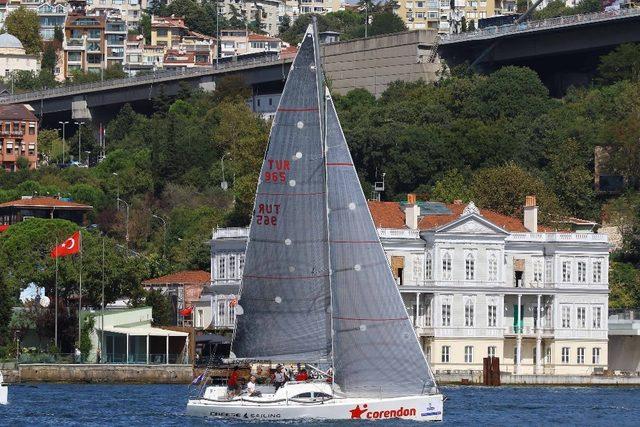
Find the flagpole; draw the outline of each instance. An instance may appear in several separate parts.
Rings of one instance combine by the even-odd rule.
[[[82,298],[82,276],[83,260],[82,253],[83,255],[82,234],[80,229],[79,234],[79,244],[80,260],[79,283],[79,301],[78,324],[79,329],[78,342],[78,348],[80,348],[81,338],[81,320]]]
[[[101,334],[100,347],[99,345],[101,357],[103,357],[102,352],[103,348],[102,348],[104,341],[104,321],[105,299],[105,238],[103,235],[102,240],[102,290],[101,313]]]

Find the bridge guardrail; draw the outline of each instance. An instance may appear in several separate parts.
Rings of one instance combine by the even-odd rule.
[[[263,58],[239,59],[235,61],[224,62],[210,67],[200,67],[191,69],[171,70],[163,70],[141,76],[128,77],[119,79],[113,79],[105,81],[64,86],[62,87],[11,95],[0,96],[0,104],[9,104],[26,102],[50,97],[63,96],[74,94],[81,94],[88,91],[112,89],[130,86],[136,84],[141,84],[161,82],[187,76],[191,77],[211,74],[217,71],[227,71],[237,69],[242,69],[257,65],[275,63],[285,63],[290,61],[287,59],[282,59],[276,56],[268,56]]]
[[[444,44],[472,40],[479,40],[504,35],[524,32],[542,29],[556,28],[574,24],[589,23],[600,22],[622,17],[636,16],[640,15],[640,9],[622,9],[596,13],[572,15],[541,20],[527,21],[521,23],[490,27],[475,31],[456,34],[443,35],[440,44]]]

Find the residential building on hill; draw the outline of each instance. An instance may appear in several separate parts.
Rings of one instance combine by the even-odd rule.
[[[129,29],[136,29],[138,26],[142,17],[142,13],[147,9],[148,5],[147,0],[87,0],[87,6],[90,14],[96,13],[105,15],[109,13],[110,10],[117,10]]]
[[[64,65],[66,79],[71,77],[74,71],[100,73],[105,66],[106,62],[106,39],[105,35],[106,21],[106,16],[86,16],[84,9],[76,8],[69,15],[66,20],[64,29],[65,39],[63,46],[65,52]]]
[[[43,1],[36,10],[39,17],[40,25],[40,33],[44,41],[45,40],[53,40],[56,26],[62,31],[64,26],[67,15],[67,6],[61,3],[57,3],[53,1]]]
[[[500,357],[501,370],[515,374],[565,374],[588,375],[606,368],[608,362],[607,331],[609,247],[607,236],[588,231],[592,228],[558,232],[538,225],[535,197],[527,197],[523,220],[476,208],[475,204],[420,202],[411,195],[406,203],[369,201],[370,210],[394,276],[426,356],[435,371],[481,371],[484,356]],[[240,283],[248,228],[217,229],[213,235],[211,260],[212,284]]]
[[[0,105],[0,166],[3,170],[11,172],[18,169],[19,158],[26,158],[30,169],[37,169],[38,151],[37,143],[38,129],[38,118],[34,115],[32,107],[26,104]],[[0,35],[1,40],[4,35]]]

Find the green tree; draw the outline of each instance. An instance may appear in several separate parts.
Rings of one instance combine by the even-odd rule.
[[[4,346],[10,341],[9,332],[9,324],[12,314],[12,309],[15,303],[14,292],[13,290],[6,281],[4,271],[2,266],[0,263],[0,347]]]
[[[42,52],[42,39],[39,30],[40,30],[39,17],[35,11],[30,10],[23,6],[21,6],[9,14],[5,19],[5,28],[8,33],[13,35],[21,41],[25,49],[26,53],[34,55]]]
[[[626,43],[620,45],[610,53],[601,57],[598,67],[599,81],[605,84],[610,84],[617,81],[626,80],[633,82],[640,82],[640,43]]]
[[[281,35],[287,31],[288,31],[291,25],[291,19],[289,15],[283,15],[280,21],[278,29],[280,35]]]
[[[145,305],[152,307],[153,326],[167,326],[172,325],[175,311],[169,298],[163,294],[159,289],[153,289],[148,291],[145,298]]]
[[[57,26],[54,29],[54,40],[55,40],[60,43],[63,43],[64,39],[64,33],[61,27]]]
[[[406,31],[407,28],[403,20],[399,16],[392,12],[383,12],[372,15],[373,17],[369,31],[369,35],[379,35],[392,33]]]
[[[637,308],[640,304],[640,271],[630,263],[612,262],[609,271],[609,280],[610,290],[609,307],[614,309],[625,308]]]
[[[151,44],[151,15],[147,13],[143,13],[139,23],[138,32],[144,36],[145,42],[147,44]]]
[[[16,161],[16,164],[19,170],[27,170],[29,166],[29,160],[25,157],[20,155]]]
[[[556,196],[544,183],[541,179],[526,171],[514,163],[509,163],[505,165],[492,168],[482,169],[475,173],[471,187],[474,202],[482,208],[491,209],[508,216],[522,217],[522,209],[526,195],[536,195],[540,213],[540,222],[549,224],[558,220],[562,211]]]
[[[55,68],[57,63],[57,54],[54,46],[50,43],[48,43],[45,48],[42,56],[41,67],[42,69],[47,71],[53,74]]]
[[[466,203],[471,199],[471,193],[466,179],[458,170],[455,169],[447,171],[441,180],[437,181],[430,195],[431,200],[451,203],[457,200],[461,200]]]

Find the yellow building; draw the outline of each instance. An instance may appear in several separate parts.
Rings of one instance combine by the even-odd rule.
[[[183,17],[160,17],[152,16],[151,29],[151,45],[155,46],[172,47],[179,44],[181,42],[182,36],[186,35],[189,31],[188,27],[185,24]]]

